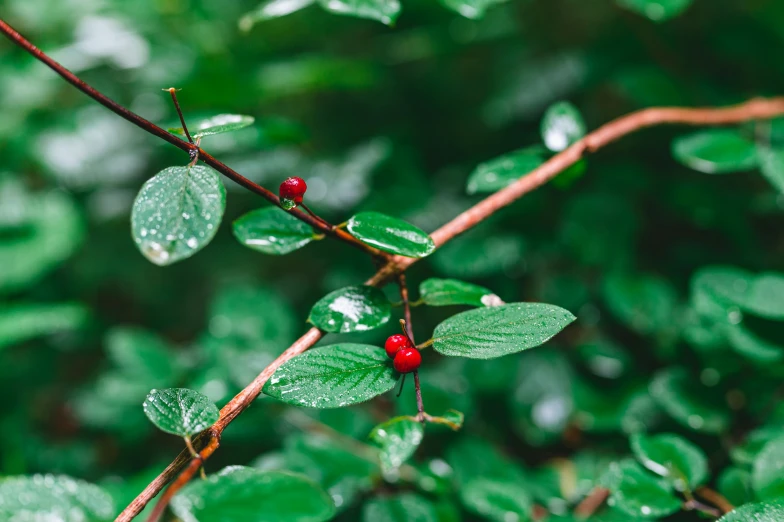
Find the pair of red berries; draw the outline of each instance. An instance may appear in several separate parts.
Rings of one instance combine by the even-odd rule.
[[[385,343],[385,349],[388,356],[393,359],[393,366],[395,370],[403,374],[410,373],[418,369],[421,363],[421,355],[418,349],[412,345],[407,336],[400,334],[389,336]]]
[[[303,198],[307,188],[306,182],[301,177],[289,177],[280,184],[279,191],[279,196],[281,201],[281,205],[284,209],[289,210],[303,203]]]

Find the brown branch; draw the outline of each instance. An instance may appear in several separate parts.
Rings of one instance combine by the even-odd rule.
[[[704,486],[697,489],[695,493],[720,509],[725,514],[734,510],[735,506],[721,494],[707,487]]]
[[[411,310],[409,295],[405,274],[401,271],[397,277],[400,294],[403,304],[406,335],[413,346],[416,346],[413,332]],[[413,371],[414,376],[415,392],[418,412],[416,418],[420,423],[425,423],[429,416],[425,413],[418,370]]]
[[[430,234],[438,247],[468,230],[496,212],[547,182],[578,161],[586,154],[594,152],[625,136],[645,128],[665,124],[704,125],[727,125],[784,115],[784,96],[767,99],[758,98],[727,108],[687,108],[669,107],[644,109],[621,117],[602,126],[512,184],[476,204]],[[195,474],[201,464],[217,449],[222,431],[253,402],[271,375],[285,362],[307,350],[324,335],[318,328],[311,328],[267,367],[244,389],[222,408],[220,418],[206,434],[196,439],[202,443],[205,436],[209,438],[208,444],[200,452],[202,459],[193,459],[186,449],[154,480],[140,494],[117,518],[117,522],[129,522],[181,471],[185,470],[176,482],[184,484]],[[275,205],[279,205],[279,199],[275,194],[245,178],[204,151],[180,139],[123,107],[97,91],[38,49],[1,19],[0,32],[48,66],[74,86],[120,116],[150,133],[187,152],[197,149],[201,160],[247,189],[260,195]],[[387,262],[365,284],[375,286],[383,285],[415,263],[418,259],[387,255],[361,243],[341,229],[326,227],[305,212],[293,211],[293,215],[317,229],[372,254],[386,258]]]
[[[610,492],[607,488],[597,487],[592,490],[590,494],[578,504],[574,511],[575,517],[579,519],[585,519],[593,515],[605,502],[609,496]]]
[[[12,41],[49,67],[75,87],[121,117],[149,133],[162,139],[180,149],[187,152],[191,158],[196,157],[222,174],[248,190],[259,195],[276,206],[280,206],[278,196],[235,171],[195,145],[177,137],[112,100],[86,83],[35,46],[0,18],[0,31]],[[388,258],[387,254],[361,242],[343,230],[336,229],[302,211],[292,209],[290,213],[315,229],[338,239],[372,255]]]
[[[754,99],[735,106],[724,108],[653,108],[634,112],[603,125],[564,151],[554,156],[540,166],[511,185],[493,194],[462,213],[432,233],[431,236],[438,247],[471,228],[491,215],[547,182],[582,158],[584,154],[593,152],[635,131],[659,124],[676,123],[691,125],[718,125],[738,123],[758,119],[768,119],[784,114],[784,96],[770,99]],[[267,367],[256,379],[221,410],[221,417],[214,427],[220,432],[250,404],[260,392],[265,382],[281,364],[302,353],[315,344],[324,335],[319,329],[312,328]],[[128,522],[183,468],[188,459],[187,452],[183,452],[121,513],[115,522]],[[395,255],[364,284],[374,286],[381,286],[419,260]]]
[[[182,112],[176,95],[176,90],[173,86],[172,88],[166,89],[170,94],[174,105],[182,126],[183,131],[187,138],[189,143],[193,144],[194,142],[189,132]]]

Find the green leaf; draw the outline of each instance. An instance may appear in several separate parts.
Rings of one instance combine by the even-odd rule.
[[[353,216],[348,222],[347,229],[349,233],[364,243],[390,253],[408,257],[417,258],[426,257],[435,250],[435,244],[428,234],[416,227],[402,220],[376,212],[363,212]]]
[[[784,193],[784,148],[758,147],[757,151],[759,159],[761,172],[763,175],[778,192]]]
[[[160,266],[168,265],[191,256],[208,244],[216,233],[224,212],[226,195],[224,186],[217,172],[209,167],[198,165],[193,167],[170,167],[163,170],[145,183],[134,201],[131,215],[132,233],[138,248],[147,259]]]
[[[693,276],[691,280],[691,295],[692,305],[700,315],[727,322],[732,312],[737,315],[737,306],[745,301],[748,290],[754,277],[750,272],[732,266],[709,266],[700,269]]]
[[[734,505],[740,505],[751,502],[755,499],[751,484],[751,473],[743,469],[736,467],[729,467],[717,478],[717,486],[718,492],[726,498]]]
[[[635,456],[641,464],[658,475],[671,479],[678,490],[694,489],[705,482],[708,477],[708,470],[707,459],[703,451],[698,447],[682,437],[672,434],[647,435],[637,434],[630,438],[631,447]]]
[[[380,459],[383,470],[393,470],[399,467],[412,456],[422,441],[424,434],[423,424],[410,417],[403,416],[393,418],[375,427],[369,435],[370,440],[380,448]]]
[[[194,126],[189,126],[189,130],[194,139],[212,135],[235,131],[244,128],[253,124],[255,120],[252,116],[230,114],[221,114],[201,121]],[[185,135],[183,128],[173,128],[168,130],[174,134]]]
[[[176,378],[177,369],[175,365],[173,354],[166,343],[158,336],[148,331],[138,328],[121,327],[110,330],[106,337],[107,354],[114,364],[126,375],[136,381],[144,383],[145,387],[154,386],[159,386]]]
[[[485,277],[503,272],[513,272],[521,269],[524,265],[523,254],[525,245],[522,239],[518,236],[506,234],[481,234],[475,231],[456,239],[439,248],[432,258],[433,263],[440,272],[450,276],[462,278],[476,278]]]
[[[619,5],[646,17],[655,22],[663,22],[679,15],[687,9],[691,5],[693,0],[617,0]]]
[[[386,25],[392,26],[400,13],[401,7],[399,0],[319,0],[320,5],[326,10],[333,13],[374,20],[378,21]]]
[[[584,136],[586,132],[586,127],[583,119],[579,111],[575,106],[568,102],[564,101],[555,103],[548,108],[543,117],[541,124],[541,136],[546,147],[553,152],[559,152],[564,150]]]
[[[116,514],[114,504],[110,495],[98,486],[62,475],[34,475],[7,477],[0,480],[0,520],[26,522],[48,521],[81,522],[100,522],[112,520]]]
[[[19,182],[0,182],[0,218],[9,213],[10,218],[0,219],[0,285],[0,292],[4,293],[16,291],[34,283],[41,277],[65,260],[80,246],[84,237],[84,225],[78,208],[74,201],[64,192],[53,190],[37,193],[28,193]]]
[[[770,272],[760,274],[752,281],[746,297],[741,306],[746,311],[765,318],[773,320],[784,320],[784,275],[779,273]]]
[[[143,404],[145,414],[155,426],[165,432],[184,437],[194,435],[207,429],[219,419],[219,410],[205,395],[192,390],[181,388],[172,388],[159,390],[151,390]]]
[[[611,463],[608,473],[610,484],[608,484],[611,494],[608,500],[608,504],[632,517],[656,519],[665,517],[680,510],[681,506],[681,501],[673,495],[670,489],[640,467],[637,463],[627,460]]]
[[[240,466],[227,468],[205,480],[192,481],[172,499],[171,508],[180,519],[190,522],[324,522],[336,515],[333,501],[319,486],[303,475],[279,471],[262,471]]]
[[[384,350],[376,346],[346,343],[326,346],[311,350],[283,364],[262,388],[264,393],[289,404],[318,408],[335,408],[363,402],[388,391],[394,387],[397,377]]]
[[[471,479],[460,488],[459,492],[462,503],[468,510],[488,520],[499,522],[506,522],[513,520],[524,522],[529,521],[532,508],[532,501],[524,484],[518,482],[494,479],[477,476]]]
[[[724,328],[727,333],[727,340],[734,351],[752,361],[763,364],[768,363],[772,363],[784,360],[784,346],[771,342],[764,338],[758,335],[752,330],[742,323],[728,324]]]
[[[752,170],[758,166],[758,158],[755,144],[741,136],[737,130],[725,129],[707,129],[676,138],[672,144],[672,153],[675,159],[682,164],[694,170],[709,174],[722,174]]]
[[[524,175],[539,167],[543,162],[542,154],[537,149],[526,148],[499,157],[487,162],[478,165],[468,178],[466,190],[469,195],[484,193],[495,192],[506,187]]]
[[[779,499],[753,504],[747,504],[736,509],[721,518],[716,522],[781,522],[784,518],[784,499]]]
[[[252,211],[244,215],[233,222],[233,232],[239,242],[252,249],[271,255],[283,255],[294,251],[308,244],[316,237],[312,228],[308,225],[294,216],[275,207],[269,207]]]
[[[60,332],[73,330],[82,327],[88,322],[89,312],[83,305],[76,303],[15,303],[0,306],[0,349],[35,338]]]
[[[458,13],[464,17],[475,20],[483,18],[487,10],[494,5],[504,2],[506,0],[441,0],[442,4],[449,9]]]
[[[768,442],[762,449],[754,461],[752,476],[752,485],[757,497],[761,500],[770,500],[779,497],[784,497],[784,463],[784,437],[778,437]]]
[[[730,421],[730,415],[727,407],[723,402],[719,394],[703,386],[682,368],[671,368],[659,373],[650,384],[650,391],[659,406],[675,420],[684,426],[698,432],[714,434],[722,433],[728,428]]]
[[[612,274],[605,278],[602,290],[609,309],[615,316],[632,329],[641,333],[647,334],[666,329],[672,325],[674,311],[677,304],[677,296],[673,286],[663,279],[645,274],[629,275]]]
[[[239,26],[242,31],[249,31],[256,23],[279,17],[285,16],[305,8],[315,3],[315,0],[267,0],[258,5],[254,10],[241,17],[239,21]]]
[[[377,497],[365,503],[362,512],[362,522],[435,522],[439,520],[435,507],[430,501],[421,496],[410,493],[405,493],[388,497]]]
[[[343,333],[372,330],[387,323],[391,315],[391,305],[382,291],[374,287],[363,285],[346,287],[329,293],[315,304],[310,312],[309,321],[316,326],[328,332]]]
[[[480,359],[488,359],[514,353],[541,345],[559,332],[576,319],[571,313],[557,306],[540,303],[514,303],[495,307],[474,309],[453,316],[439,324],[435,329],[433,336],[433,345],[435,350],[447,356],[457,356]]]
[[[453,279],[444,279],[432,278],[424,281],[419,285],[420,298],[426,305],[433,306],[465,305],[476,306],[497,306],[504,303],[500,298],[489,290],[483,287]]]

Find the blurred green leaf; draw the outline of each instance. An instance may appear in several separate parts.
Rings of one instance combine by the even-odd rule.
[[[375,427],[369,436],[370,440],[381,449],[380,454],[382,469],[393,470],[398,468],[413,455],[424,437],[424,428],[422,423],[410,417],[395,417]]]
[[[680,491],[688,489],[692,490],[705,483],[708,477],[708,465],[706,456],[701,449],[682,437],[672,434],[645,435],[637,434],[630,438],[631,449],[642,465],[657,474],[672,480],[676,488]]]
[[[90,315],[88,310],[83,305],[75,303],[14,303],[0,306],[0,349],[38,337],[76,329],[86,325]]]
[[[469,195],[495,192],[506,187],[538,167],[543,163],[543,153],[537,148],[531,147],[509,153],[479,165],[470,175],[467,182],[466,191]]]
[[[670,515],[680,510],[682,501],[675,497],[671,490],[662,483],[640,467],[637,463],[627,460],[612,463],[608,472],[608,478],[603,479],[610,482],[607,486],[611,492],[608,503],[612,507],[623,512],[632,517],[649,518],[656,519]]]
[[[387,323],[391,314],[391,306],[383,292],[376,288],[364,285],[347,287],[331,292],[317,302],[311,310],[309,320],[314,325],[328,332],[342,333],[371,330],[379,327]]]
[[[510,271],[524,264],[523,258],[524,242],[519,236],[500,234],[481,235],[475,232],[456,239],[439,248],[432,258],[434,264],[439,271],[449,276],[461,278],[476,278],[485,277],[506,271]]]
[[[496,306],[503,303],[500,298],[484,287],[452,279],[444,279],[432,278],[424,281],[419,285],[420,298],[424,304],[431,306],[465,305],[476,306]]]
[[[473,19],[480,19],[484,17],[486,10],[496,4],[504,2],[506,0],[441,0],[441,3],[446,7],[458,13],[466,18]]]
[[[388,391],[394,387],[397,379],[390,361],[382,348],[368,345],[346,343],[327,346],[311,350],[283,364],[273,375],[263,388],[264,393],[288,404],[318,408],[335,408],[363,402]]]
[[[757,151],[759,158],[760,168],[763,175],[778,192],[784,193],[784,149],[780,148],[764,147],[758,147]]]
[[[192,481],[172,499],[171,508],[178,517],[184,520],[203,522],[264,522],[272,520],[279,522],[325,522],[335,515],[335,504],[319,486],[303,475],[277,471],[262,471],[236,466],[227,468],[205,480]]]
[[[730,413],[716,392],[707,388],[696,382],[685,369],[673,367],[663,371],[656,375],[650,385],[651,394],[659,405],[675,420],[685,427],[698,432],[717,434],[726,430],[730,423]]]
[[[772,500],[780,497],[784,497],[784,474],[781,473],[784,468],[784,437],[778,437],[768,442],[762,449],[754,461],[752,477],[752,484],[758,500]]]
[[[363,212],[353,216],[347,223],[348,232],[364,243],[393,254],[416,258],[426,257],[435,250],[435,244],[428,234],[416,227],[402,220],[376,212]]]
[[[637,13],[655,22],[663,22],[681,14],[691,5],[693,0],[616,0],[619,5]]]
[[[134,241],[141,252],[149,261],[161,266],[165,266],[189,257],[206,246],[215,235],[223,215],[226,198],[225,189],[218,173],[209,167],[198,165],[193,167],[170,167],[161,171],[145,183],[134,201],[131,218]]]
[[[101,487],[61,475],[33,475],[29,476],[8,477],[0,481],[0,519],[9,521],[69,521],[102,522],[112,520],[115,515],[115,508],[112,498]]]
[[[751,475],[748,471],[735,467],[731,467],[726,469],[717,479],[717,486],[718,492],[728,499],[728,501],[735,505],[742,505],[754,501],[754,495],[751,484]]]
[[[752,282],[746,298],[741,305],[745,310],[758,316],[773,320],[784,320],[784,274],[773,272],[759,274]]]
[[[507,522],[512,517],[516,520],[526,522],[530,520],[532,502],[524,485],[516,482],[490,479],[478,476],[468,481],[460,490],[461,501],[468,510],[488,520],[499,522]]]
[[[709,174],[722,174],[752,170],[758,165],[758,156],[754,143],[745,139],[737,130],[725,129],[709,129],[695,132],[675,139],[672,144],[672,153],[674,158],[683,165],[695,170]]]
[[[288,15],[305,8],[315,3],[315,0],[266,0],[260,4],[252,11],[242,16],[239,21],[239,26],[242,31],[249,31],[256,23]]]
[[[581,114],[575,106],[568,102],[562,101],[549,106],[542,119],[541,126],[541,136],[546,147],[553,152],[558,152],[562,151],[583,137],[586,132],[586,126]]]
[[[288,213],[274,207],[268,207],[249,212],[233,222],[233,232],[239,242],[252,249],[271,255],[283,255],[294,251],[310,243],[315,237],[314,231],[310,226]]]
[[[216,422],[219,418],[218,408],[205,395],[192,390],[180,388],[172,388],[159,390],[151,390],[143,404],[144,412],[153,424],[164,432],[186,437],[200,433]]]
[[[434,329],[433,344],[435,350],[444,355],[483,359],[498,357],[514,353],[541,345],[551,338],[576,319],[570,312],[556,306],[539,303],[515,303],[500,306],[470,310],[453,316],[440,324]]]
[[[107,355],[117,368],[146,387],[153,386],[160,386],[175,379],[178,371],[177,364],[168,346],[161,338],[150,332],[139,328],[119,327],[109,331],[106,337]]]
[[[376,498],[367,502],[363,507],[362,516],[362,522],[436,522],[440,520],[432,503],[424,497],[410,493],[404,493],[395,496]]]
[[[612,274],[605,278],[602,290],[609,309],[615,316],[632,329],[641,333],[650,334],[671,327],[677,303],[677,296],[673,287],[666,281],[657,277],[643,274],[635,275],[628,275]]]
[[[318,0],[321,6],[328,11],[333,13],[367,19],[376,20],[386,25],[392,26],[400,13],[401,6],[398,0]]]

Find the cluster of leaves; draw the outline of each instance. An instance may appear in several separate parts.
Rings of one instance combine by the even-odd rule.
[[[772,2],[751,6],[683,0],[620,0],[602,3],[474,0],[444,0],[433,8],[394,0],[267,1],[245,16],[246,7],[197,2],[188,7],[119,4],[98,15],[88,3],[74,7],[37,0],[10,0],[11,21],[44,41],[68,42],[77,19],[77,43],[60,50],[64,62],[141,113],[166,117],[152,93],[177,81],[192,137],[253,180],[272,188],[289,174],[307,178],[311,205],[360,241],[390,254],[424,259],[411,274],[415,326],[425,358],[420,381],[430,423],[419,423],[411,389],[397,400],[390,391],[399,380],[381,346],[401,311],[395,292],[356,284],[373,270],[367,260],[334,241],[305,246],[323,237],[288,213],[225,185],[217,172],[142,138],[70,91],[40,65],[7,52],[0,64],[0,141],[9,172],[0,173],[0,381],[4,394],[0,519],[110,520],[164,467],[183,443],[150,427],[184,438],[187,444],[219,418],[219,409],[290,344],[309,322],[330,334],[322,344],[283,365],[268,382],[261,397],[224,432],[220,451],[206,463],[207,480],[195,480],[176,495],[170,509],[179,520],[382,521],[528,520],[613,522],[638,520],[779,522],[784,519],[782,372],[784,368],[784,281],[778,235],[784,189],[784,120],[760,121],[732,128],[647,132],[640,141],[579,162],[546,188],[436,251],[430,231],[485,195],[504,188],[618,113],[649,105],[726,103],[777,89],[782,68],[765,53],[780,44],[782,7]],[[393,31],[370,21],[341,19],[308,7],[316,2],[327,11],[398,25]],[[608,500],[587,516],[579,504],[600,491]],[[189,107],[230,112],[192,120]],[[118,41],[117,48],[89,40],[102,31]],[[715,491],[737,508],[722,516]],[[576,323],[544,347],[539,347],[576,318]],[[695,30],[709,43],[695,46]]]

